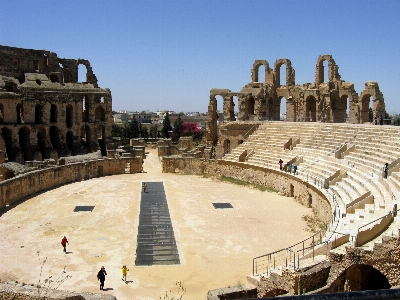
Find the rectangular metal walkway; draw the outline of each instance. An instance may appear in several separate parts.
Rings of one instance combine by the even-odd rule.
[[[142,187],[138,232],[135,266],[153,265],[162,265],[179,264],[180,262],[172,225],[164,189],[162,182],[146,182],[147,188],[145,193]]]

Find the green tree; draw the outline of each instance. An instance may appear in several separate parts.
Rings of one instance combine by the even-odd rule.
[[[183,123],[179,113],[177,120],[176,119],[174,123],[174,129],[173,127],[174,134],[177,140],[183,135]]]
[[[135,117],[133,117],[133,118],[129,124],[129,125],[127,128],[127,136],[129,139],[134,138],[138,138],[140,133],[140,125],[142,125],[138,123]]]
[[[170,113],[166,112],[163,122],[162,129],[163,137],[165,138],[169,138],[169,131],[173,130],[172,129],[171,123],[170,121],[169,114]]]
[[[150,136],[151,138],[155,138],[159,137],[158,132],[158,125],[156,124],[150,127]]]
[[[123,128],[122,128],[119,126],[115,124],[112,124],[112,131],[111,133],[112,137],[120,137],[122,136]]]

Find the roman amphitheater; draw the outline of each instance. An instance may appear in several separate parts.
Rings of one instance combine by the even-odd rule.
[[[359,299],[396,299],[400,277],[399,260],[397,203],[400,187],[399,131],[395,126],[370,124],[369,107],[377,118],[385,113],[384,99],[377,82],[366,82],[364,90],[358,95],[352,83],[341,80],[337,64],[329,54],[317,58],[315,82],[295,85],[295,72],[289,59],[278,59],[272,70],[266,60],[256,60],[251,71],[251,81],[239,92],[211,88],[205,139],[198,146],[189,138],[182,138],[175,145],[168,138],[151,145],[142,140],[131,140],[130,146],[117,147],[111,137],[111,119],[112,103],[110,90],[100,88],[88,61],[58,58],[54,52],[1,46],[0,75],[1,181],[0,256],[0,299],[170,299],[184,295],[183,299],[244,299],[294,295],[307,299],[307,295],[334,293],[333,297]],[[303,215],[312,215],[318,220],[321,231],[309,234]],[[99,293],[96,275],[102,264],[107,268],[105,291]],[[280,170],[278,162],[299,166],[297,174]],[[87,68],[86,82],[78,82],[78,65],[83,65]],[[249,183],[250,187],[221,182],[219,178],[230,178]],[[279,121],[281,101],[286,101],[286,122]],[[126,283],[120,279],[122,264],[130,269]],[[63,253],[60,241],[64,235],[68,237],[67,253]],[[286,66],[286,83],[280,84],[280,68]],[[260,83],[258,75],[261,65],[264,69],[264,80]],[[223,113],[218,114],[217,101],[223,101]],[[262,192],[258,187],[267,187],[277,192]],[[387,179],[382,173],[387,163]],[[325,80],[324,61],[328,68]],[[148,187],[142,191],[144,181]]]

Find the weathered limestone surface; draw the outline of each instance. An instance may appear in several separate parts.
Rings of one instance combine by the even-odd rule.
[[[98,88],[97,79],[91,68],[89,61],[81,59],[65,59],[57,57],[56,53],[43,50],[37,50],[0,46],[0,150],[4,153],[6,160],[21,163],[34,160],[55,159],[65,156],[88,153],[101,150],[102,155],[106,157],[106,151],[113,148],[111,135],[112,119],[112,99],[110,90]],[[83,82],[78,82],[78,66],[86,68],[86,77]]]

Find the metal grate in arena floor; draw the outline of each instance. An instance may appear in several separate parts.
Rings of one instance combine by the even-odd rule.
[[[95,207],[96,206],[76,206],[74,210],[73,211],[73,212],[77,212],[88,211],[92,212]]]
[[[215,209],[233,208],[233,206],[229,203],[212,203]]]
[[[180,262],[169,211],[163,184],[162,182],[146,182],[147,188],[145,193],[142,188],[138,231],[135,266],[156,265],[164,265],[179,264]]]

